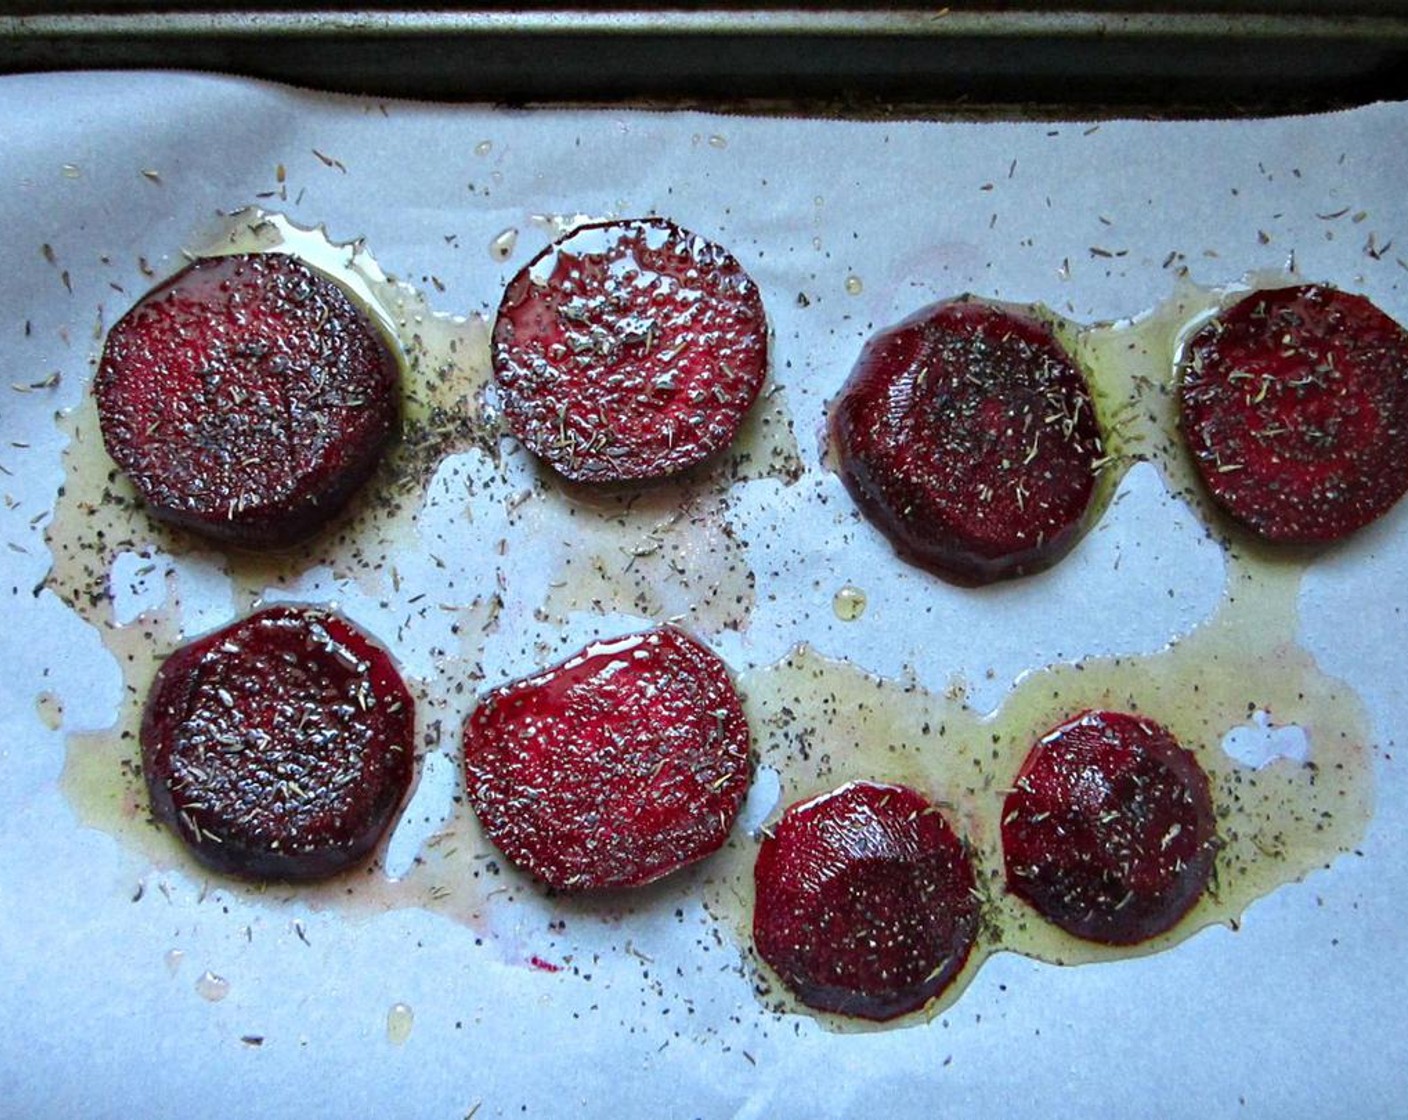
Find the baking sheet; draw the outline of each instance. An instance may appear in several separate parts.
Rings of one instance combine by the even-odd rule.
[[[328,90],[510,104],[639,102],[657,107],[699,107],[765,99],[771,107],[827,104],[846,114],[890,112],[898,105],[925,118],[955,105],[965,117],[984,105],[1008,105],[1006,116],[1061,104],[1077,115],[1129,105],[1128,115],[1180,116],[1311,111],[1404,96],[1408,62],[1408,23],[1401,0],[1343,0],[1332,7],[1303,1],[1273,5],[1216,0],[1174,6],[1140,0],[1029,5],[981,2],[943,8],[866,4],[844,6],[775,4],[560,6],[549,4],[421,7],[344,5],[283,6],[192,3],[142,5],[127,1],[74,4],[25,0],[26,15],[0,17],[0,72],[88,68],[216,70]]]
[[[9,133],[1,161],[8,265],[0,279],[7,398],[0,414],[4,592],[0,950],[9,1012],[0,1028],[6,1109],[16,1115],[361,1115],[377,1109],[426,1115],[823,1116],[973,1112],[1204,1115],[1389,1114],[1401,1096],[1408,1041],[1394,1029],[1408,986],[1402,948],[1408,877],[1392,842],[1408,817],[1393,754],[1408,702],[1398,684],[1408,540],[1405,507],[1309,564],[1300,593],[1300,640],[1364,700],[1372,724],[1378,781],[1376,813],[1358,852],[1252,906],[1238,930],[1208,928],[1173,950],[1126,962],[1059,968],[1007,953],[988,962],[959,1002],[926,1027],[843,1034],[759,1004],[741,946],[700,904],[707,867],[633,900],[557,901],[519,883],[470,922],[434,906],[347,906],[294,894],[257,897],[81,824],[60,783],[70,737],[111,726],[123,702],[120,672],[95,630],[41,587],[67,427],[54,414],[80,406],[102,330],[188,248],[207,244],[226,212],[257,203],[343,242],[361,238],[381,269],[421,290],[435,313],[491,316],[504,282],[570,217],[661,213],[732,248],[762,287],[775,334],[773,381],[791,426],[801,477],[763,470],[732,485],[720,510],[756,587],[746,610],[696,613],[691,621],[737,671],[772,664],[800,641],[873,672],[967,692],[979,712],[996,707],[1024,672],[1099,653],[1151,654],[1213,613],[1223,596],[1223,548],[1150,467],[1135,467],[1095,532],[1052,573],[985,591],[955,589],[904,567],[856,515],[820,453],[821,417],[870,331],[955,292],[1044,303],[1080,322],[1141,316],[1189,278],[1213,287],[1287,269],[1362,292],[1408,322],[1402,104],[1319,117],[1240,122],[960,124],[857,123],[619,112],[512,112],[327,97],[241,81],[175,74],[8,77],[0,86]],[[505,502],[536,478],[521,458],[466,451],[431,487],[420,535],[397,561],[457,607],[503,580],[499,624],[476,652],[487,684],[530,671],[540,658],[647,620],[626,609],[558,611],[551,602],[555,567],[573,548],[562,495],[539,486],[532,517],[514,523]],[[216,554],[159,554],[137,542],[112,588],[123,620],[178,593],[187,634],[222,622],[239,599]],[[390,642],[406,609],[389,579],[353,575],[319,564],[269,595],[332,602]],[[453,735],[426,755],[427,774],[387,863],[404,871],[453,813]],[[433,677],[446,634],[428,623],[395,649],[412,677]],[[866,591],[866,613],[844,623],[832,598],[846,584]],[[454,548],[456,588],[428,557]],[[514,552],[506,561],[484,546],[502,536]]]

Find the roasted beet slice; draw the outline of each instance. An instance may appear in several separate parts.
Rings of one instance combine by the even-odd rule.
[[[1094,492],[1103,441],[1086,379],[1045,321],[1017,308],[964,297],[927,307],[869,340],[831,412],[831,436],[841,476],[862,511],[889,537],[902,555],[939,575],[962,583],[980,583],[1033,572],[1056,562],[1080,539]]]
[[[726,666],[709,650],[677,629],[664,628],[593,644],[564,663],[490,692],[465,723],[464,749],[469,799],[490,840],[514,862],[553,886],[565,889],[617,888],[648,883],[719,848],[732,825],[749,781],[749,729]]]
[[[1209,321],[1188,341],[1181,356],[1181,428],[1206,488],[1228,513],[1265,539],[1294,544],[1337,540],[1381,516],[1408,490],[1408,332],[1365,298],[1318,284],[1252,293]]]
[[[583,225],[549,247],[513,278],[502,298],[493,333],[493,369],[507,426],[526,446],[567,478],[580,481],[642,480],[668,475],[692,466],[730,444],[761,387],[767,367],[767,325],[759,291],[736,259],[721,247],[661,219],[638,219]]]
[[[130,479],[154,516],[220,541],[250,548],[283,547],[311,534],[337,512],[372,472],[399,419],[399,363],[381,332],[334,281],[287,254],[266,253],[198,259],[147,295],[110,330],[94,385],[107,452]]]
[[[220,872],[257,879],[311,879],[333,875],[362,859],[383,835],[405,796],[413,774],[414,703],[388,654],[342,617],[312,608],[279,607],[265,610],[178,649],[162,665],[148,697],[141,730],[143,767],[155,816],[173,826],[200,861]]]
[[[755,867],[754,941],[759,954],[803,1003],[820,1010],[883,1021],[919,1008],[946,989],[967,961],[978,931],[979,911],[973,867],[963,844],[934,804],[912,788],[855,781],[823,796],[791,806],[762,842]]]
[[[1168,931],[1200,898],[1212,870],[1216,847],[1214,818],[1208,779],[1196,760],[1159,724],[1134,714],[1091,710],[1052,730],[1032,748],[1005,803],[1001,830],[1008,888],[1061,928],[1081,938],[1113,945],[1133,945]]]

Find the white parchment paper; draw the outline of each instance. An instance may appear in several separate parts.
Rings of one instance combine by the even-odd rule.
[[[761,285],[775,332],[773,380],[784,388],[806,472],[791,486],[771,477],[738,483],[733,511],[759,591],[747,625],[709,637],[735,669],[769,664],[800,639],[882,675],[911,671],[931,689],[962,681],[978,709],[993,708],[1023,672],[1096,652],[1150,653],[1204,619],[1222,595],[1222,552],[1150,468],[1135,468],[1102,525],[1052,573],[974,594],[900,566],[820,460],[822,413],[871,331],[956,292],[1045,303],[1081,322],[1139,316],[1171,294],[1179,267],[1209,286],[1294,264],[1300,276],[1359,291],[1408,322],[1408,106],[1384,105],[1315,118],[1193,123],[866,123],[603,111],[515,112],[327,97],[241,81],[173,74],[81,74],[0,79],[0,230],[0,531],[0,660],[0,1113],[18,1116],[565,1116],[1391,1116],[1407,1088],[1408,868],[1396,842],[1408,819],[1396,741],[1408,711],[1402,677],[1408,506],[1315,561],[1302,591],[1302,640],[1367,702],[1377,738],[1378,808],[1362,851],[1254,905],[1238,932],[1213,927],[1172,951],[1116,964],[1060,968],[1009,955],[990,960],[961,1001],[928,1027],[853,1036],[766,1011],[754,1000],[733,939],[677,889],[623,908],[559,907],[532,892],[478,929],[417,909],[355,914],[227,892],[190,866],[156,869],[104,833],[80,827],[58,787],[67,735],[113,723],[120,675],[92,629],[39,586],[49,566],[43,532],[62,478],[56,411],[75,407],[87,389],[99,334],[151,283],[140,263],[165,276],[223,211],[259,202],[343,241],[361,237],[384,270],[422,289],[441,313],[491,316],[505,281],[552,237],[544,215],[664,215],[730,247]],[[490,681],[524,674],[535,637],[557,649],[616,620],[574,618],[567,634],[532,634],[539,576],[527,566],[506,584],[505,625],[483,653]],[[376,632],[396,614],[325,569],[284,595],[336,601]],[[225,621],[220,570],[173,557],[189,592],[188,633]],[[470,502],[440,516],[467,553],[497,513]],[[855,623],[836,619],[831,597],[848,582],[865,588],[870,606]],[[453,750],[430,756],[431,789],[454,785]],[[408,1037],[389,1038],[388,1013],[402,1003],[414,1013]],[[229,983],[219,1002],[197,990],[207,970]],[[41,719],[41,693],[63,706],[57,730]],[[413,672],[431,655],[422,646],[396,650]],[[396,840],[407,859],[428,829]]]

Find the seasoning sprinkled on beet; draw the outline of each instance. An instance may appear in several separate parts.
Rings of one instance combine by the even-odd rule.
[[[767,325],[759,290],[734,257],[721,247],[668,221],[651,218],[583,225],[552,245],[515,276],[504,293],[493,331],[493,367],[505,419],[512,432],[531,450],[567,478],[580,481],[618,481],[652,479],[680,472],[729,445],[765,380],[768,351]]]
[[[1004,804],[1001,828],[1008,889],[1066,932],[1110,945],[1134,945],[1168,931],[1194,906],[1210,879],[1216,848],[1214,816],[1208,779],[1195,758],[1155,721],[1123,712],[1088,711],[1049,732],[1030,752]]]
[[[830,430],[841,476],[862,511],[889,537],[902,556],[944,577],[961,583],[981,583],[1030,573],[1053,564],[1072,548],[1086,526],[1104,446],[1086,379],[1045,321],[1023,310],[966,297],[929,306],[869,340],[831,413]]]
[[[1408,490],[1408,331],[1363,297],[1317,284],[1252,293],[1205,324],[1184,346],[1180,361],[1181,429],[1206,488],[1231,516],[1267,540],[1290,543],[1328,542],[1344,537],[1386,513]]]
[[[163,663],[149,694],[141,729],[142,764],[155,816],[173,827],[200,862],[221,872],[255,879],[311,879],[329,876],[360,862],[384,834],[405,797],[413,775],[414,703],[388,654],[344,618],[315,608],[278,607],[265,610],[178,649]]]
[[[338,512],[373,471],[398,424],[400,365],[382,333],[337,283],[287,253],[235,254],[197,260],[142,298],[109,332],[94,385],[105,446],[155,517],[216,540],[249,548],[284,548],[312,534]]]
[[[727,668],[710,650],[679,630],[669,627],[593,644],[564,663],[489,692],[464,725],[464,752],[469,800],[491,841],[517,864],[554,887],[576,890],[624,887],[647,883],[708,855],[722,845],[737,814],[749,780],[750,731]]]
[[[937,807],[912,788],[868,782],[857,782],[789,808],[761,844],[755,868],[754,942],[760,956],[803,1003],[821,1011],[884,1021],[917,1009],[944,991],[964,966],[975,940],[980,920],[973,867],[963,845]]]

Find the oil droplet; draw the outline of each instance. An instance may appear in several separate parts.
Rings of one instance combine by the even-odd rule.
[[[727,140],[723,135],[716,134],[710,136],[708,142],[710,146],[719,149],[723,149],[727,147]]]
[[[63,723],[63,701],[56,693],[45,691],[40,693],[36,699],[36,711],[43,725],[50,731],[57,731]]]
[[[185,951],[180,949],[170,949],[164,956],[164,961],[170,975],[175,976],[179,969],[185,957]]]
[[[858,276],[851,274],[846,278],[844,286],[847,293],[851,295],[859,295],[863,289],[863,285],[862,281]]]
[[[498,261],[505,261],[510,257],[514,250],[519,232],[516,228],[510,227],[501,232],[491,240],[489,247],[491,257]]]
[[[474,149],[474,155],[482,157],[487,156],[492,150],[493,144],[491,140],[483,140],[476,145]]]
[[[226,979],[206,969],[197,980],[195,984],[196,991],[201,997],[210,1002],[218,1002],[224,999],[229,994],[230,984]]]
[[[867,605],[867,599],[864,591],[851,585],[845,585],[837,591],[833,599],[833,609],[836,616],[839,620],[847,622],[858,620],[863,614]]]
[[[412,1030],[414,1023],[414,1013],[410,1006],[402,1002],[397,1002],[388,1010],[386,1030],[388,1041],[394,1045],[400,1046],[406,1042]]]

